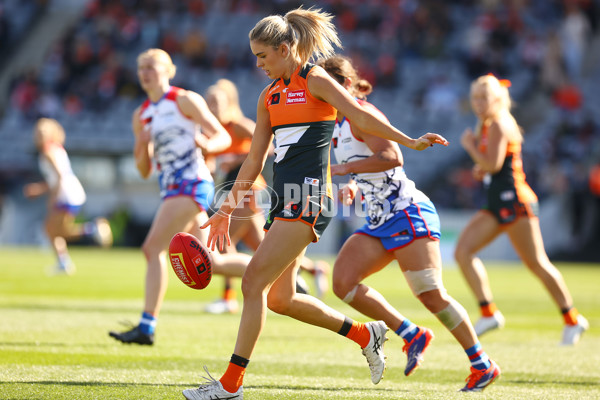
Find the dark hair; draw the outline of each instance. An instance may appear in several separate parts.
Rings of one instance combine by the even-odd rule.
[[[350,78],[352,82],[352,86],[349,91],[354,96],[363,99],[372,92],[372,85],[366,80],[359,77],[357,72],[350,59],[344,56],[337,55],[324,59],[319,60],[318,65],[322,67],[339,83],[343,85],[347,77]]]

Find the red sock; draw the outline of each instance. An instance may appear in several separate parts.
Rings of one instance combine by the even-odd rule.
[[[490,302],[490,303],[480,305],[480,310],[483,317],[492,317],[495,311],[499,310],[498,309],[494,302]]]
[[[220,380],[222,385],[225,390],[231,393],[235,393],[243,383],[243,379],[246,369],[246,368],[237,365],[230,362],[226,371]]]

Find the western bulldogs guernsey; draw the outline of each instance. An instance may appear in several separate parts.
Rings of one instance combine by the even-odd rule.
[[[159,172],[159,182],[161,198],[165,197],[168,191],[178,188],[183,181],[214,181],[204,161],[201,150],[196,146],[195,137],[201,127],[183,114],[178,107],[176,99],[182,89],[173,86],[158,102],[152,103],[148,98],[143,104],[140,111],[140,119],[144,128],[150,130],[154,146],[154,156]]]
[[[300,67],[293,73],[288,82],[280,78],[272,83],[265,96],[265,106],[269,112],[272,130],[275,136],[276,147],[275,151],[273,187],[275,192],[280,196],[284,195],[284,183],[296,184],[300,187],[309,188],[310,192],[314,194],[316,190],[333,200],[329,164],[329,152],[332,132],[335,121],[336,111],[331,105],[312,96],[308,90],[307,79],[314,65],[308,63],[304,68]]]
[[[60,205],[79,206],[83,205],[86,199],[85,192],[80,182],[73,172],[69,158],[67,153],[63,147],[59,145],[52,145],[48,151],[53,153],[57,168],[61,175],[60,186],[57,193],[57,201]],[[59,182],[59,178],[55,170],[50,164],[47,157],[39,156],[39,165],[42,176],[51,189],[55,189]]]
[[[429,200],[427,196],[416,188],[415,184],[406,175],[403,167],[397,167],[385,171],[370,173],[351,174],[352,179],[355,180],[363,195],[367,214],[368,228],[373,229],[378,228],[391,218],[397,213],[414,203],[424,202]],[[342,164],[366,158],[374,154],[364,141],[358,139],[353,135],[349,120],[336,121],[333,136],[333,147],[335,156],[338,163]],[[364,100],[357,100],[361,105],[377,110],[374,106]]]

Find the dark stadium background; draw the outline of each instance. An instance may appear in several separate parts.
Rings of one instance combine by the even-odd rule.
[[[540,198],[542,227],[547,250],[554,259],[599,261],[600,253],[595,246],[600,237],[600,192],[592,190],[590,171],[600,164],[600,5],[598,0],[343,0],[315,1],[199,0],[0,0],[0,241],[0,245],[27,245],[44,243],[41,227],[45,200],[32,201],[22,198],[22,184],[39,178],[35,150],[31,139],[33,122],[41,116],[56,118],[67,130],[66,148],[89,197],[82,216],[109,215],[119,245],[138,246],[142,241],[158,203],[156,181],[139,179],[131,155],[133,137],[130,126],[132,110],[144,100],[136,79],[136,56],[149,47],[160,47],[171,54],[179,71],[172,84],[200,92],[222,76],[237,83],[244,112],[254,118],[258,93],[268,83],[255,66],[246,35],[259,19],[273,13],[281,14],[300,5],[315,6],[333,14],[344,45],[342,52],[353,59],[361,75],[374,85],[374,93],[368,98],[399,128],[413,137],[429,131],[443,134],[452,145],[423,152],[403,151],[407,173],[440,209],[444,231],[445,255],[451,254],[453,240],[467,217],[482,203],[480,187],[470,176],[471,163],[458,142],[463,129],[475,123],[467,98],[471,79],[488,72],[511,81],[516,117],[525,130],[524,163],[529,182]],[[313,251],[336,253],[339,239],[351,225],[361,222],[336,220],[327,239]],[[515,258],[507,242],[501,240],[488,250],[490,257]]]

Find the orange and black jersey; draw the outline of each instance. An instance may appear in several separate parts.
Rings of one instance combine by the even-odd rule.
[[[265,106],[269,113],[272,130],[275,137],[275,151],[273,189],[281,197],[284,193],[284,184],[294,184],[300,187],[310,186],[310,192],[314,194],[316,190],[332,199],[331,179],[329,165],[330,144],[337,111],[329,104],[312,96],[308,88],[307,79],[315,65],[308,64],[303,67],[299,67],[292,75],[288,81],[281,78],[274,81],[267,90],[265,97]]]
[[[519,216],[533,216],[537,214],[537,197],[526,181],[526,177],[523,168],[521,153],[521,141],[513,140],[507,144],[505,159],[501,168],[498,172],[490,175],[489,182],[486,182],[486,190],[487,204],[484,208],[490,211],[498,218],[501,223],[507,223],[512,221]],[[488,134],[487,126],[483,126],[479,143],[479,150],[484,153],[487,150]]]

